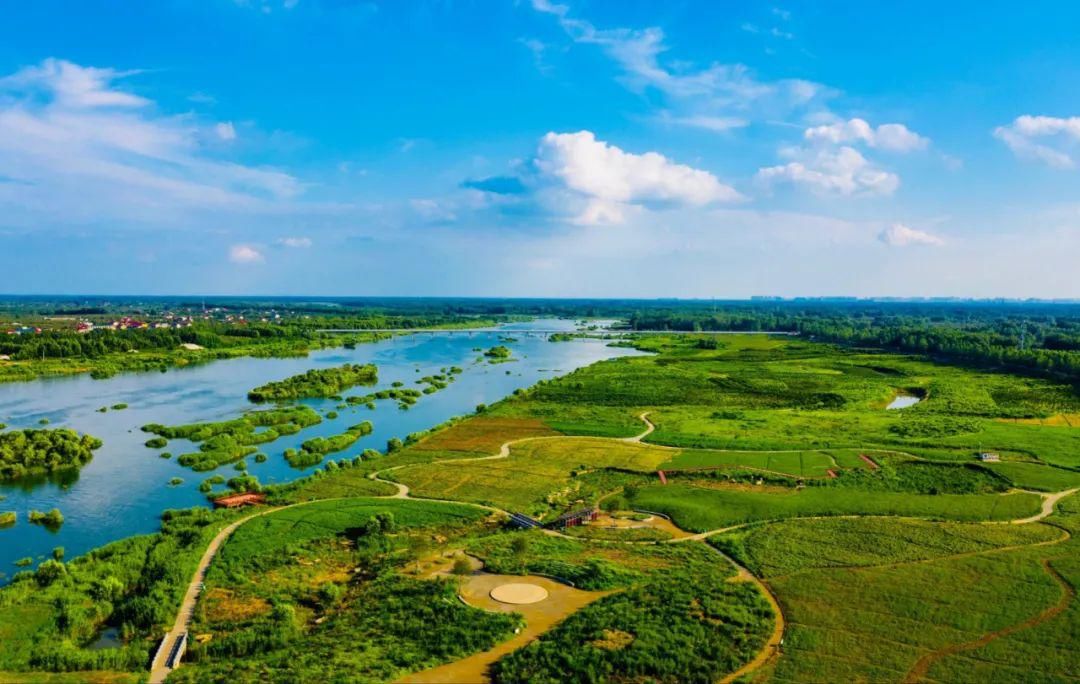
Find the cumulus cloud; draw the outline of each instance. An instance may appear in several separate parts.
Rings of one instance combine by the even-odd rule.
[[[93,215],[95,219],[133,218],[165,222],[182,209],[266,210],[280,200],[295,197],[303,188],[297,179],[280,171],[241,165],[218,159],[202,148],[203,141],[236,134],[231,125],[203,126],[191,115],[171,117],[158,112],[151,101],[122,89],[118,82],[137,73],[83,66],[57,59],[50,59],[0,79],[0,176],[17,179],[27,187],[16,196],[0,193],[0,206],[30,214],[29,223],[42,216],[61,219]]]
[[[1010,124],[995,129],[994,136],[1003,142],[1018,157],[1040,161],[1052,167],[1060,169],[1071,169],[1075,167],[1075,160],[1066,147],[1080,142],[1080,117],[1072,117],[1064,118],[1045,116],[1021,115]],[[1057,144],[1053,146],[1036,142],[1037,138],[1048,138]]]
[[[880,241],[890,246],[905,247],[913,245],[921,245],[940,246],[944,244],[944,240],[940,237],[928,232],[911,228],[899,222],[881,231],[878,237]]]
[[[619,223],[623,221],[628,206],[651,203],[698,206],[719,202],[731,202],[744,199],[735,189],[722,183],[712,173],[673,162],[657,152],[633,154],[599,140],[589,130],[573,133],[548,133],[541,140],[534,163],[540,174],[563,185],[567,189],[588,200],[586,208],[578,218],[581,223]]]
[[[852,118],[852,119],[809,128],[804,132],[804,137],[807,141],[840,144],[863,143],[871,147],[896,152],[907,152],[924,149],[930,144],[928,139],[912,131],[902,124],[892,123],[879,125],[875,128],[862,118]]]
[[[258,263],[264,260],[263,254],[254,246],[246,244],[237,244],[230,247],[229,254],[229,260],[234,263],[239,264],[245,264]]]
[[[307,248],[311,247],[313,243],[311,239],[306,237],[285,237],[276,241],[278,245],[289,248]]]
[[[766,184],[785,182],[803,186],[818,194],[836,194],[845,196],[866,195],[891,195],[901,183],[897,175],[879,168],[870,162],[858,151],[848,146],[843,146],[836,150],[828,149],[818,150],[805,158],[780,165],[760,169],[756,176],[759,181]],[[805,150],[795,154],[806,155]]]

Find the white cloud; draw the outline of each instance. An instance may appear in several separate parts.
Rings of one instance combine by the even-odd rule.
[[[229,260],[234,263],[241,264],[245,264],[258,263],[264,261],[263,255],[255,246],[244,244],[237,244],[230,247],[229,254]]]
[[[891,246],[902,247],[913,245],[921,245],[940,246],[944,244],[944,240],[940,237],[925,231],[914,229],[900,223],[896,223],[882,231],[878,236],[880,241]]]
[[[660,117],[662,121],[669,122],[674,124],[703,129],[715,132],[725,132],[748,126],[749,122],[744,118],[703,115],[698,115],[675,117],[665,114]]]
[[[731,202],[744,199],[735,189],[722,183],[709,172],[675,163],[658,153],[632,154],[599,140],[589,130],[575,133],[549,133],[542,138],[534,164],[541,175],[556,181],[587,200],[585,211],[577,218],[582,223],[621,223],[628,205],[648,203],[700,206],[716,202]]]
[[[568,6],[545,0],[531,0],[535,10],[555,17],[563,29],[574,42],[599,46],[624,71],[626,84],[637,90],[653,88],[673,98],[693,101],[694,106],[712,113],[724,108],[745,108],[765,100],[793,104],[805,104],[809,82],[795,79],[764,82],[757,80],[749,68],[741,64],[727,64],[713,63],[703,69],[676,63],[666,65],[661,63],[660,56],[669,49],[664,41],[664,32],[659,27],[600,29],[588,21],[571,17]],[[755,32],[761,29],[751,24],[743,24],[743,30]],[[813,94],[822,94],[826,90],[814,84]]]
[[[876,129],[863,119],[859,118],[808,128],[804,133],[804,138],[809,141],[818,141],[839,144],[864,143],[870,147],[897,152],[907,152],[924,149],[928,146],[929,140],[900,124],[893,123],[879,125]]]
[[[313,243],[311,239],[306,237],[288,237],[277,240],[277,244],[278,244],[284,247],[293,248],[307,248],[311,247]]]
[[[58,106],[71,109],[96,108],[136,108],[151,104],[147,99],[113,88],[111,82],[138,72],[123,72],[107,68],[84,67],[50,57],[37,66],[27,67],[9,76],[0,79],[0,91],[22,91],[35,89],[46,84]]]
[[[214,128],[215,132],[220,139],[226,141],[230,141],[235,140],[237,136],[235,128],[232,122],[218,122]]]
[[[782,165],[763,168],[758,171],[757,179],[763,183],[787,182],[804,186],[819,194],[837,194],[846,196],[863,195],[891,195],[899,185],[899,177],[874,165],[855,149],[847,146],[842,146],[837,150],[823,149],[805,158]],[[804,151],[796,151],[796,155],[805,155]]]
[[[1075,167],[1075,161],[1067,149],[1061,149],[1066,145],[1080,142],[1080,117],[1063,118],[1044,116],[1023,115],[1018,117],[1009,125],[996,128],[993,135],[1007,145],[1018,157],[1040,161],[1052,167],[1060,169],[1071,169]],[[1059,144],[1055,147],[1035,142],[1035,138],[1051,138]]]
[[[0,176],[19,180],[24,187],[17,195],[0,194],[0,209],[25,214],[27,224],[46,217],[56,220],[102,220],[122,218],[159,222],[171,221],[183,210],[216,210],[263,211],[297,195],[303,187],[293,176],[276,170],[246,166],[218,159],[202,148],[203,141],[222,136],[223,129],[199,124],[191,115],[171,117],[158,113],[149,101],[119,89],[114,82],[135,73],[82,66],[51,58],[36,66],[28,67],[0,80]]]
[[[412,199],[409,203],[414,212],[424,219],[430,222],[443,223],[452,222],[457,219],[456,211],[448,202],[427,198],[418,198]]]

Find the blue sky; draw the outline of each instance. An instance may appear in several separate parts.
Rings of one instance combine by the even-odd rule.
[[[0,266],[8,293],[77,293],[744,297],[752,295],[915,295],[1080,297],[1080,183],[1080,42],[1075,39],[1080,7],[1074,3],[637,2],[611,1],[358,2],[349,0],[200,0],[133,3],[40,1],[10,5],[0,26]]]

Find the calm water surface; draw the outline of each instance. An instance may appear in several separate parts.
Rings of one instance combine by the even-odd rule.
[[[885,409],[891,410],[907,408],[913,406],[921,401],[920,397],[912,395],[897,395]]]
[[[0,385],[0,421],[12,428],[37,427],[39,419],[48,418],[52,427],[68,427],[100,437],[105,442],[86,467],[58,478],[0,483],[0,509],[18,512],[16,526],[0,530],[0,573],[14,574],[14,561],[28,556],[41,561],[57,546],[65,547],[68,559],[93,548],[130,535],[157,531],[162,510],[207,504],[197,487],[202,480],[218,472],[227,478],[237,475],[231,464],[199,474],[176,464],[175,455],[196,449],[186,440],[171,440],[166,450],[154,450],[143,445],[150,436],[139,429],[148,422],[174,425],[232,418],[253,407],[245,398],[250,388],[305,371],[349,363],[375,363],[379,370],[378,386],[354,388],[344,394],[365,394],[398,381],[420,389],[415,380],[455,364],[465,370],[446,389],[423,397],[409,410],[400,410],[394,401],[379,401],[374,411],[362,406],[338,409],[336,400],[304,401],[324,414],[335,409],[340,416],[259,448],[270,457],[263,464],[247,458],[248,471],[265,484],[287,482],[306,475],[314,468],[294,469],[284,460],[283,451],[313,437],[334,435],[363,420],[373,421],[374,431],[347,450],[329,456],[334,459],[352,457],[369,447],[382,450],[390,437],[402,437],[474,410],[478,403],[490,404],[519,389],[607,358],[638,354],[635,350],[610,347],[601,339],[552,343],[542,336],[526,334],[529,328],[574,330],[572,321],[543,320],[503,326],[491,333],[417,334],[364,345],[314,352],[305,358],[275,359],[240,358],[160,372],[125,374],[97,381],[86,375]],[[497,364],[478,362],[479,350],[488,348],[513,335],[513,362]],[[54,531],[26,522],[29,509],[46,510],[60,508],[66,519],[61,529]],[[97,413],[97,408],[127,402],[129,409]],[[173,452],[174,459],[159,458],[159,451]],[[167,484],[174,477],[184,478],[180,486]]]

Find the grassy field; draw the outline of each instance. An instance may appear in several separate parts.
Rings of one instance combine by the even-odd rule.
[[[632,501],[635,507],[667,514],[682,528],[695,531],[704,531],[741,523],[805,516],[871,515],[905,516],[964,521],[1006,520],[1035,515],[1040,509],[1040,497],[1026,493],[962,495],[958,494],[922,495],[897,492],[883,492],[810,487],[799,490],[758,488],[742,486],[710,488],[670,484],[666,486],[657,485],[641,488]]]
[[[563,577],[586,589],[619,589],[573,615],[533,645],[518,650],[497,663],[493,675],[497,682],[565,682],[569,673],[590,673],[591,681],[713,681],[749,659],[760,648],[772,626],[773,617],[763,597],[751,583],[733,581],[734,569],[721,557],[700,544],[630,546],[616,543],[585,543],[528,532],[524,549],[515,553],[513,539],[521,534],[496,535],[476,541],[469,549],[484,560],[490,569],[507,573],[539,572]]]
[[[759,653],[776,618],[764,596],[722,554],[728,554],[765,582],[778,599],[787,626],[779,656],[755,674],[755,681],[1069,681],[1080,678],[1080,608],[1074,597],[1080,574],[1080,495],[1062,499],[1047,520],[1023,525],[1001,524],[1040,512],[1043,493],[1080,486],[1080,404],[1073,388],[1048,381],[952,367],[911,356],[843,349],[798,339],[735,335],[701,346],[695,338],[652,337],[639,343],[656,355],[614,359],[542,383],[383,455],[369,453],[348,467],[329,466],[312,477],[270,492],[275,504],[332,498],[252,520],[235,532],[211,567],[192,633],[210,636],[192,645],[190,663],[173,674],[176,681],[338,679],[384,681],[484,650],[508,637],[521,623],[511,615],[477,611],[456,601],[453,580],[428,580],[417,570],[425,557],[466,550],[499,574],[553,574],[584,588],[615,592],[573,615],[537,642],[501,659],[493,672],[499,682],[716,681]],[[30,577],[0,591],[0,668],[129,670],[128,661],[78,659],[94,630],[139,612],[129,601],[122,615],[94,597],[100,573],[85,576],[68,562],[72,594],[96,606],[86,628],[68,635],[64,653],[35,656],[35,644],[57,634],[57,591]],[[489,505],[546,519],[585,505],[662,512],[687,531],[735,529],[702,541],[666,544],[666,535],[645,531],[574,530],[572,539],[503,530],[489,512],[452,501]],[[212,529],[199,527],[170,542],[186,561]],[[447,502],[371,499],[395,492],[372,474],[407,484],[413,495]],[[902,411],[884,409],[896,394],[915,394],[923,401]],[[657,426],[642,444],[614,440],[643,432],[642,412]],[[133,640],[123,652],[131,662],[149,646]],[[981,451],[999,452],[1003,462],[982,464],[974,458]],[[145,566],[132,560],[123,577],[140,576]],[[505,458],[493,458],[505,442],[520,440]],[[670,470],[666,486],[655,473]]]
[[[393,478],[409,486],[414,495],[427,497],[471,501],[541,516],[562,511],[568,506],[580,503],[594,503],[605,492],[591,487],[591,480],[580,475],[599,469],[616,469],[643,472],[650,472],[671,455],[672,451],[640,445],[585,438],[552,438],[516,444],[512,447],[509,458],[474,461],[423,464],[404,467],[391,473]]]
[[[204,601],[200,601],[194,632],[212,636],[191,646],[192,665],[179,669],[169,681],[196,682],[236,679],[280,682],[340,679],[346,671],[350,681],[385,681],[489,648],[512,633],[520,621],[512,615],[486,613],[459,603],[451,580],[414,578],[406,572],[413,561],[430,552],[439,541],[454,538],[486,516],[487,512],[461,505],[398,500],[348,499],[321,502],[279,511],[244,524],[225,545],[207,577]]]

